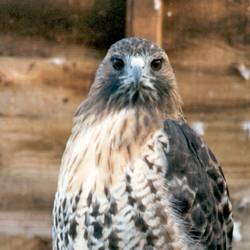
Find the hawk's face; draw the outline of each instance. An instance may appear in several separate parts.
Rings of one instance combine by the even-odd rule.
[[[91,102],[100,103],[99,109],[103,109],[106,108],[120,110],[126,107],[141,107],[152,110],[160,110],[165,112],[163,113],[173,112],[173,107],[179,109],[179,97],[176,91],[176,86],[175,77],[165,51],[155,44],[145,39],[139,38],[125,38],[112,45],[103,61],[98,69],[95,81],[91,89],[89,97],[95,98]]]

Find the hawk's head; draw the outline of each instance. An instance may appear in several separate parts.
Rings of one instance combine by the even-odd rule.
[[[133,37],[120,40],[111,46],[103,61],[98,68],[94,82],[91,88],[90,93],[85,104],[85,108],[95,105],[95,109],[99,112],[105,109],[117,111],[126,108],[140,108],[147,109],[154,112],[158,111],[162,112],[166,115],[172,116],[180,114],[180,98],[178,93],[174,74],[165,51],[155,44],[145,39]]]

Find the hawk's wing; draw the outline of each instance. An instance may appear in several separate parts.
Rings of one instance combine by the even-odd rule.
[[[166,183],[172,196],[170,200],[174,203],[174,208],[186,222],[186,228],[188,235],[202,243],[206,249],[231,249],[233,227],[232,210],[226,182],[222,171],[214,155],[197,134],[184,122],[179,122],[171,120],[166,120],[164,128],[169,138],[170,150],[166,154],[168,161],[168,166],[166,174]]]

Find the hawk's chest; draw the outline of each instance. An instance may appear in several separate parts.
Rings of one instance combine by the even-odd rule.
[[[167,165],[165,154],[168,150],[168,139],[159,131],[151,137],[135,158],[131,159],[116,178],[115,185],[103,184],[95,184],[99,186],[104,186],[102,190],[95,190],[95,186],[85,194],[84,187],[81,191],[81,197],[76,214],[78,225],[78,235],[76,239],[77,249],[83,249],[87,248],[96,249],[150,249],[151,246],[155,249],[163,249],[167,241],[168,236],[167,229],[169,221],[168,222],[165,215],[170,214],[166,197],[166,192],[164,180],[164,176]]]
[[[155,133],[161,128],[157,120],[152,122],[152,118],[147,114],[138,114],[133,111],[126,110],[115,114],[111,114],[89,125],[87,123],[77,124],[74,128],[71,136],[67,144],[62,161],[61,170],[59,178],[59,190],[66,192],[74,192],[82,187],[83,190],[91,191],[94,188],[96,192],[102,193],[104,186],[116,186],[120,181],[121,176],[124,174],[125,169],[131,167],[135,161],[142,159],[147,154],[144,150],[148,150],[147,145],[150,141],[151,144],[156,142]],[[149,152],[150,155],[155,152]]]
[[[63,158],[56,201],[54,211],[55,234],[63,239],[68,238],[60,244],[67,244],[77,249],[165,249],[172,244],[179,246],[183,243],[173,241],[175,233],[180,235],[178,226],[175,222],[175,218],[169,203],[164,175],[167,169],[167,163],[166,154],[169,149],[169,142],[166,133],[161,129],[157,129],[142,124],[149,124],[150,117],[141,116],[137,119],[129,119],[129,114],[119,114],[119,117],[111,117],[94,127],[74,131],[70,139]],[[127,118],[125,122],[123,117]]]

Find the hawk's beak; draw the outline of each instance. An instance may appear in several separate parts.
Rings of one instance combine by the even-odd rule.
[[[136,65],[132,67],[132,72],[133,84],[135,88],[138,88],[140,84],[140,81],[142,73],[142,68],[140,66]]]
[[[145,63],[144,59],[142,57],[138,56],[133,56],[131,59],[131,77],[133,81],[133,86],[137,89],[139,88],[140,84],[141,77],[142,75],[142,71],[144,67]]]

